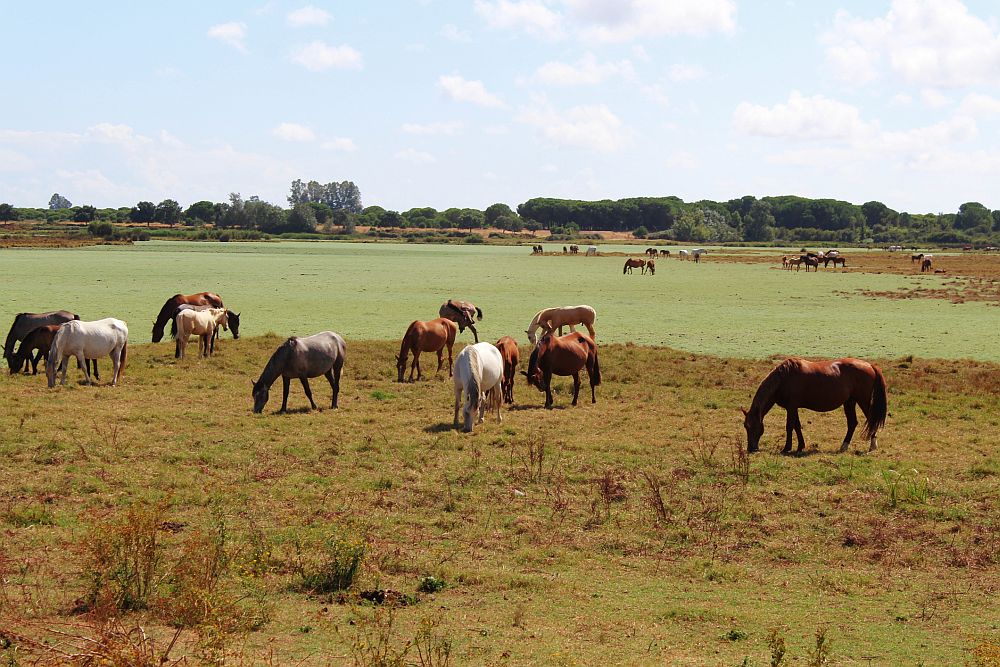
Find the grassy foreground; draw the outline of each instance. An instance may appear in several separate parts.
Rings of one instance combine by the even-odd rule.
[[[116,664],[154,664],[181,628],[169,657],[228,664],[593,664],[760,665],[779,664],[986,665],[1000,643],[1000,439],[996,365],[904,359],[882,362],[890,387],[890,419],[875,455],[835,454],[844,430],[843,413],[802,413],[809,450],[801,457],[779,457],[785,417],[780,410],[768,416],[761,454],[746,459],[738,406],[745,405],[772,362],[725,359],[630,345],[603,345],[598,403],[570,407],[564,381],[553,411],[542,410],[543,396],[519,381],[502,426],[489,421],[469,436],[451,431],[452,393],[447,376],[417,384],[395,384],[394,343],[350,341],[339,410],[304,411],[302,388],[293,385],[288,415],[277,415],[280,384],[263,415],[251,415],[250,382],[280,339],[262,336],[234,342],[226,337],[215,359],[174,362],[169,345],[133,347],[123,386],[45,388],[42,377],[0,377],[0,655],[16,664],[60,663],[97,652],[132,656]],[[350,571],[351,558],[361,558],[348,593],[316,593]],[[318,405],[329,405],[329,388],[323,379],[311,383]],[[365,602],[380,592],[394,605]],[[403,662],[392,662],[414,640]]]

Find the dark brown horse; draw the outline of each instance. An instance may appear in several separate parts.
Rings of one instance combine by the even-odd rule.
[[[57,323],[38,327],[31,331],[22,341],[18,349],[14,354],[11,360],[10,370],[11,374],[17,373],[24,367],[27,372],[26,362],[30,363],[32,375],[36,375],[38,362],[50,349],[56,333],[61,325]],[[32,352],[38,350],[33,358]],[[94,365],[96,370],[96,359]]]
[[[286,412],[291,379],[298,378],[313,410],[317,408],[308,382],[309,378],[325,376],[331,386],[332,392],[331,408],[337,409],[341,375],[346,355],[346,344],[340,335],[331,331],[325,331],[306,337],[290,337],[278,347],[267,363],[258,380],[252,381],[253,413],[261,413],[269,398],[269,389],[279,376],[283,381],[283,395],[280,413]]]
[[[829,264],[832,262],[835,269],[839,265],[844,268],[846,268],[846,260],[844,257],[837,255],[826,255],[823,259],[824,268],[828,268]]]
[[[522,372],[527,378],[528,383],[546,394],[545,407],[551,409],[553,404],[551,389],[551,379],[553,375],[572,376],[574,384],[572,405],[576,406],[580,385],[579,371],[586,366],[592,394],[592,403],[596,403],[595,387],[601,384],[601,377],[596,344],[590,337],[580,333],[571,333],[560,337],[549,335],[543,336],[529,357],[529,367],[527,372]]]
[[[646,267],[641,271],[644,275],[647,271],[651,275],[655,275],[655,262],[652,258],[646,261]]]
[[[792,432],[796,432],[799,452],[804,449],[805,443],[798,414],[800,408],[820,412],[828,412],[843,406],[848,429],[839,452],[847,451],[858,422],[855,407],[860,407],[866,418],[864,434],[870,441],[870,452],[877,448],[876,434],[885,423],[887,415],[887,396],[884,376],[878,367],[862,360],[847,358],[831,361],[813,362],[798,358],[789,358],[777,366],[763,381],[756,392],[749,410],[743,410],[749,452],[757,452],[764,429],[763,418],[775,404],[786,409],[786,441],[782,453],[791,452]]]
[[[449,299],[448,301],[439,308],[439,317],[446,318],[458,324],[459,332],[464,332],[465,328],[469,328],[474,333],[474,340],[478,343],[478,333],[474,325],[474,321],[481,321],[483,318],[483,311],[474,304],[467,301]]]
[[[17,372],[13,370],[11,362],[15,351],[14,347],[32,331],[41,326],[52,324],[60,324],[80,318],[77,314],[64,310],[39,313],[17,313],[4,343],[3,356],[13,374]]]
[[[814,271],[818,271],[819,260],[817,256],[813,254],[800,255],[800,263],[806,267],[806,271],[809,272],[809,267],[813,267]]]
[[[924,258],[921,263],[921,273],[932,270],[932,258]]]
[[[629,258],[626,261],[623,268],[623,275],[627,273],[632,273],[632,268],[640,268],[644,269],[646,262],[646,260]]]
[[[419,364],[420,352],[436,352],[438,361],[437,371],[440,372],[443,365],[443,351],[446,346],[448,352],[449,378],[452,374],[453,359],[452,354],[453,347],[457,333],[458,325],[450,319],[444,317],[428,321],[413,321],[409,326],[402,340],[399,353],[396,357],[396,363],[398,375],[397,382],[403,382],[408,354],[412,352],[413,360],[411,365],[409,381],[413,381],[413,374],[416,369],[418,382],[422,376]]]
[[[157,343],[163,339],[165,326],[175,316],[178,306],[186,304],[196,306],[210,306],[216,308],[225,308],[222,299],[218,294],[208,292],[203,292],[189,295],[175,294],[165,302],[153,324],[152,335],[152,342]]]
[[[516,369],[519,362],[519,349],[516,341],[507,335],[498,340],[495,345],[500,352],[503,362],[503,377],[501,385],[502,398],[506,403],[511,404],[514,402],[513,395],[514,379],[516,375]]]

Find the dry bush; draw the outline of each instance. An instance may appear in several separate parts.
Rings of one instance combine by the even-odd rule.
[[[145,609],[151,596],[162,577],[161,567],[162,559],[159,531],[165,506],[137,503],[129,507],[125,515],[112,518],[95,525],[88,534],[85,545],[86,552],[85,575],[90,583],[86,601],[92,608],[112,611],[117,610],[124,611]]]
[[[396,609],[392,606],[375,608],[370,614],[354,609],[354,636],[348,639],[355,667],[407,667],[411,665],[422,667],[448,667],[451,663],[452,641],[439,632],[440,620],[427,618],[421,620],[419,629],[412,639],[402,641],[397,638]]]
[[[47,641],[40,641],[13,634],[11,641],[25,658],[25,663],[41,667],[71,666],[76,667],[161,667],[183,663],[184,659],[171,659],[170,655],[181,633],[180,629],[176,630],[165,647],[160,651],[153,640],[140,625],[127,625],[118,618],[110,618],[91,626],[75,624],[62,626],[58,628],[46,627],[43,632],[58,639]],[[13,660],[10,665],[21,664]]]

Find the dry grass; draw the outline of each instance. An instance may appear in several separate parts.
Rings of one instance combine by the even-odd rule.
[[[808,451],[801,457],[778,456],[785,416],[769,415],[761,454],[744,457],[740,412],[772,362],[714,358],[632,346],[604,346],[598,403],[544,410],[542,395],[520,384],[502,425],[487,421],[470,436],[451,431],[451,386],[446,376],[415,384],[394,384],[393,344],[351,341],[339,410],[305,411],[301,387],[293,386],[289,414],[251,415],[249,385],[279,338],[225,339],[215,359],[174,362],[169,345],[130,349],[130,371],[121,387],[46,389],[42,378],[2,376],[0,386],[0,640],[19,665],[53,660],[52,645],[73,656],[111,642],[117,651],[196,662],[338,664],[391,664],[397,657],[409,664],[699,664],[781,663],[960,664],[991,655],[1000,609],[998,590],[1000,369],[992,364],[901,359],[881,362],[890,384],[890,420],[875,455],[838,454],[844,415],[802,413]],[[86,611],[94,554],[105,548],[109,531],[147,524],[126,518],[143,507],[159,509],[145,609]],[[344,535],[365,548],[349,595],[311,591],[301,583],[306,564],[329,562],[329,545]],[[394,601],[390,624],[383,607],[351,606],[366,598]],[[427,576],[447,583],[435,593],[417,592]],[[324,404],[329,387],[314,381],[317,404]],[[392,397],[372,401],[377,389]]]

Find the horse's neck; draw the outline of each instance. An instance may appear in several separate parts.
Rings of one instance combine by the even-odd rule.
[[[287,363],[287,352],[283,345],[271,357],[265,367],[260,377],[259,381],[270,387],[281,374],[284,367]]]
[[[781,382],[780,376],[773,370],[761,384],[754,396],[749,412],[752,415],[758,415],[762,421],[775,404],[776,400],[776,396]]]

